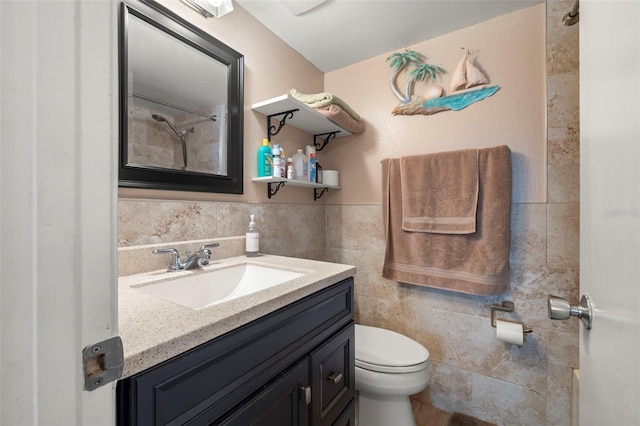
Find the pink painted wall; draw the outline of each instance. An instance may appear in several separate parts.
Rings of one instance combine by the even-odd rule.
[[[423,54],[429,63],[442,67],[449,72],[435,82],[447,89],[453,71],[463,53],[462,46],[475,52],[476,63],[485,71],[492,83],[502,87],[497,93],[458,112],[448,111],[429,116],[392,116],[391,111],[399,102],[391,92],[389,82],[391,70],[385,60],[392,52],[325,74],[325,91],[335,93],[352,106],[366,121],[366,130],[363,134],[333,141],[321,152],[323,168],[340,170],[341,191],[330,191],[325,202],[329,204],[358,204],[381,203],[380,162],[382,158],[506,144],[511,147],[513,154],[513,202],[546,202],[546,136],[545,5],[541,4],[407,47]],[[424,94],[426,83],[419,83],[413,93]],[[403,91],[407,73],[399,77],[399,86]]]

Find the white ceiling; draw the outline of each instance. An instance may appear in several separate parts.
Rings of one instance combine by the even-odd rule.
[[[234,0],[241,6],[323,72],[329,72],[387,52],[396,50],[508,13],[537,4],[544,0],[324,0]],[[299,11],[311,6],[316,6],[305,12]]]

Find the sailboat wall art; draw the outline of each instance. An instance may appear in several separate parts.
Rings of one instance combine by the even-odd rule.
[[[425,64],[423,56],[417,52],[410,50],[400,53],[395,53],[387,58],[390,67],[394,70],[390,79],[391,90],[400,101],[399,105],[392,110],[393,115],[413,115],[417,114],[430,115],[438,112],[450,110],[459,111],[474,103],[489,97],[499,90],[499,85],[487,86],[489,80],[483,72],[475,66],[470,57],[471,53],[465,48],[465,52],[452,75],[447,95],[442,87],[434,83],[428,86],[424,96],[416,95],[411,96],[411,90],[415,81],[424,81],[428,79],[435,81],[438,75],[446,73],[444,69],[434,65]],[[409,75],[404,94],[396,87],[398,73],[407,66],[412,66],[416,68]]]

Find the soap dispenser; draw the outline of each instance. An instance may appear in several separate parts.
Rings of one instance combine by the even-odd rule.
[[[246,257],[257,257],[259,254],[259,234],[257,231],[256,224],[254,220],[254,215],[250,215],[250,220],[248,230],[246,234]]]

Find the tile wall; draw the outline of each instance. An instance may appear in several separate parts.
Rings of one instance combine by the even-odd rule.
[[[318,260],[323,260],[325,256],[324,210],[321,205],[292,205],[191,201],[145,200],[120,198],[118,205],[118,247],[123,248],[145,245],[154,245],[185,241],[210,239],[214,241],[221,238],[243,237],[247,229],[250,215],[254,214],[260,236],[260,250],[265,253]]]

